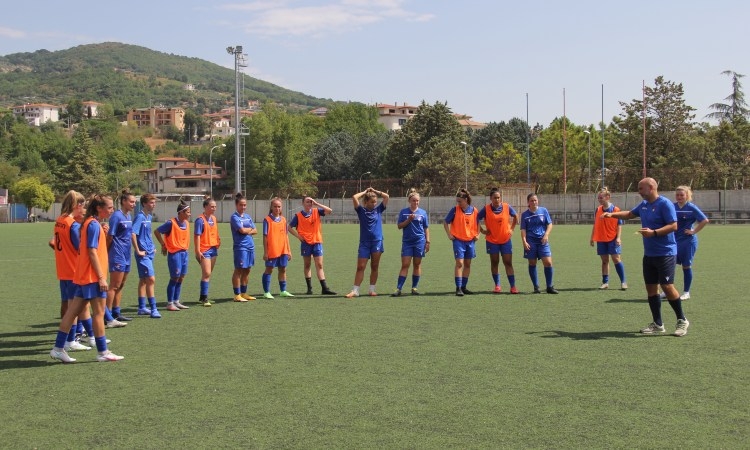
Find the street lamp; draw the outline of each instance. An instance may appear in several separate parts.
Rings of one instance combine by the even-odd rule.
[[[362,191],[361,187],[362,183],[362,177],[365,175],[369,175],[372,173],[369,171],[366,172],[360,175],[359,180],[359,190],[357,191],[361,192]]]
[[[210,198],[213,199],[213,171],[212,153],[214,149],[221,147],[226,147],[226,145],[222,143],[222,144],[215,146],[211,148],[209,153],[210,159],[209,166],[210,164]]]
[[[467,143],[464,141],[459,142],[464,146],[464,150],[465,180],[465,189],[468,190],[468,173],[467,152]]]
[[[587,136],[588,142],[588,191],[590,194],[591,190],[591,134],[589,130],[584,130],[584,132]]]

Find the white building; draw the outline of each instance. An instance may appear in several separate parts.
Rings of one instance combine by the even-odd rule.
[[[23,116],[29,125],[35,126],[39,126],[47,122],[55,122],[59,121],[59,106],[48,104],[43,104],[26,104],[13,107],[13,113],[18,116]]]
[[[156,159],[156,168],[142,170],[149,192],[156,193],[205,193],[211,192],[211,178],[215,184],[226,177],[225,171],[220,167],[213,165],[213,177],[209,165],[192,162],[185,158],[179,157],[165,157]]]

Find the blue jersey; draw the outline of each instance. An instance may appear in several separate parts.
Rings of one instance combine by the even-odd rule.
[[[403,233],[402,242],[408,244],[420,243],[426,240],[426,230],[429,226],[428,216],[425,210],[419,208],[412,213],[415,215],[414,219],[402,229]],[[408,219],[412,212],[410,208],[408,207],[401,210],[396,223],[401,223]]]
[[[382,225],[382,214],[386,208],[381,201],[381,203],[371,210],[369,210],[359,205],[355,209],[359,218],[360,232],[360,242],[366,242],[383,241]]]
[[[690,202],[687,202],[684,206],[680,208],[678,203],[673,203],[676,211],[678,227],[676,233],[676,241],[688,241],[693,240],[697,242],[697,236],[684,234],[686,230],[690,230],[696,222],[701,222],[707,219],[707,217],[697,206]]]
[[[71,244],[76,250],[80,250],[81,224],[74,220],[70,227],[70,233],[69,233]]]
[[[526,231],[526,242],[540,243],[547,230],[548,226],[553,223],[550,215],[548,211],[545,207],[538,207],[535,212],[528,210],[524,211],[521,216],[521,229]]]
[[[256,228],[254,223],[250,215],[246,213],[241,215],[235,211],[231,217],[230,224],[233,240],[233,249],[254,250],[254,243],[252,235],[241,234],[238,230],[242,228]]]
[[[294,214],[289,222],[289,227],[294,228],[298,227],[298,221],[297,214]],[[306,218],[309,218],[312,213],[312,209],[310,212],[306,212],[303,210],[299,212]],[[318,212],[320,217],[325,216],[325,210],[321,208],[318,208]]]
[[[114,263],[125,264],[130,264],[131,256],[130,257],[132,238],[132,222],[129,214],[125,214],[120,210],[113,213],[109,220],[109,229],[108,234],[112,237],[112,241],[108,251],[109,259],[110,264]]]
[[[481,208],[478,213],[477,220],[480,221],[485,219],[486,215],[486,208]],[[490,204],[491,209],[494,213],[498,214],[503,211],[502,207],[502,203],[497,207],[495,207]],[[517,213],[512,206],[508,205],[509,209],[509,217],[517,217]]]
[[[142,210],[136,216],[135,220],[133,223],[132,233],[136,236],[136,240],[138,244],[138,248],[142,251],[146,252],[147,255],[154,255],[155,251],[155,246],[153,242],[151,234],[152,216],[151,214],[146,215]]]
[[[664,197],[659,196],[652,204],[644,200],[629,212],[640,218],[642,227],[654,230],[661,228],[677,221],[677,217],[673,203]],[[669,232],[665,235],[654,237],[655,236],[643,237],[644,249],[644,255],[649,257],[668,256],[672,256],[677,254],[677,248],[674,233]]]

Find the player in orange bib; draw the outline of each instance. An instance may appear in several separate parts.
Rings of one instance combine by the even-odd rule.
[[[167,261],[170,274],[170,280],[167,286],[167,311],[177,311],[190,308],[180,302],[181,286],[188,269],[188,252],[190,240],[189,219],[191,214],[190,205],[181,200],[177,208],[177,217],[170,219],[156,229],[154,234],[161,246],[162,255],[167,255]]]
[[[282,214],[282,202],[280,198],[276,197],[271,200],[269,214],[264,218],[263,225],[263,236],[264,250],[263,257],[266,267],[262,277],[263,297],[269,299],[274,299],[270,292],[271,277],[274,266],[278,269],[278,279],[281,297],[293,297],[294,295],[287,291],[286,272],[287,263],[292,259],[288,238],[287,224],[286,220]]]
[[[596,242],[597,253],[601,258],[602,285],[598,289],[609,289],[609,263],[610,255],[615,268],[621,282],[621,289],[626,291],[627,287],[624,268],[621,258],[621,237],[623,220],[614,218],[604,218],[601,216],[605,213],[617,212],[621,209],[610,202],[611,192],[604,186],[597,195],[599,205],[594,216],[594,223],[590,240],[590,245],[594,246]]]
[[[288,232],[300,240],[300,249],[303,260],[303,271],[307,286],[307,295],[313,295],[311,263],[315,263],[316,274],[321,286],[321,294],[326,295],[336,295],[336,293],[328,288],[323,267],[323,244],[321,217],[332,214],[332,209],[318,202],[310,197],[304,197],[303,202],[303,209],[295,214],[289,223]]]
[[[195,256],[202,270],[199,301],[205,307],[209,307],[212,305],[208,298],[209,286],[211,274],[215,265],[221,241],[218,231],[218,222],[214,214],[216,210],[216,202],[210,198],[206,198],[203,202],[204,212],[195,220],[194,243]]]
[[[514,269],[512,263],[512,235],[518,223],[518,216],[516,211],[507,203],[501,201],[501,193],[499,188],[493,187],[489,192],[491,203],[478,212],[478,221],[484,221],[486,229],[480,226],[480,232],[486,236],[486,252],[490,255],[491,273],[494,284],[493,294],[502,292],[499,270],[499,264],[501,257],[510,286],[510,294],[519,294],[515,281]]]

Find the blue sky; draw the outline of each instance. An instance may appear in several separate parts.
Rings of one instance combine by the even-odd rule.
[[[143,46],[162,52],[201,58],[233,69],[234,59],[224,50],[229,46],[242,45],[247,57],[249,75],[317,97],[373,103],[410,103],[447,101],[452,110],[485,122],[525,118],[528,92],[529,122],[546,126],[565,111],[568,118],[579,125],[597,124],[602,118],[602,84],[605,123],[622,111],[618,102],[640,98],[642,82],[650,86],[658,75],[684,85],[686,103],[696,109],[696,120],[704,120],[710,104],[722,101],[731,91],[731,79],[719,74],[726,69],[744,74],[745,92],[750,88],[750,60],[748,56],[750,2],[722,0],[706,1],[680,0],[613,2],[579,0],[566,2],[546,1],[337,0],[228,2],[199,0],[133,0],[126,2],[38,2],[31,8],[29,3],[12,2],[4,6],[0,20],[0,55],[44,49],[54,51],[84,44],[114,41]]]

